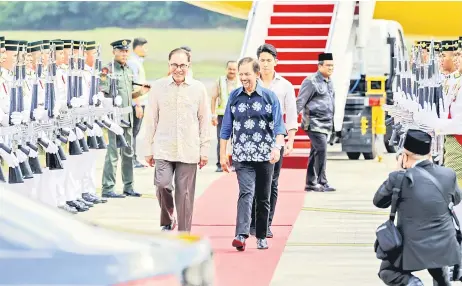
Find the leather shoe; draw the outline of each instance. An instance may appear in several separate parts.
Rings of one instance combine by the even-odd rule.
[[[232,246],[236,248],[239,251],[244,251],[245,249],[246,244],[245,242],[246,238],[242,235],[237,235],[234,239],[232,243]]]
[[[89,193],[83,193],[82,195],[82,199],[87,202],[93,203],[94,204],[98,204],[102,202],[97,197],[93,196]]]
[[[110,191],[112,192],[103,193],[102,196],[104,198],[124,198],[127,197],[123,194],[118,194],[114,192]]]
[[[305,187],[305,191],[310,192],[308,191],[322,192],[323,190],[323,189],[322,185],[318,184],[316,185],[309,185]]]
[[[83,204],[88,207],[92,207],[95,205],[91,202],[85,201],[84,199],[80,198],[78,198],[77,201]]]
[[[322,192],[332,192],[336,191],[336,189],[332,187],[327,184],[326,184],[322,186]]]
[[[101,198],[96,195],[89,193],[90,196],[93,197],[93,198],[101,203],[107,203],[107,199]]]
[[[266,238],[262,239],[257,239],[257,249],[268,249],[268,245],[267,240]]]
[[[67,201],[66,204],[71,207],[76,209],[79,212],[84,212],[89,210],[89,208],[83,204],[77,201]]]
[[[78,212],[76,208],[72,207],[67,204],[63,204],[65,205],[58,206],[58,208],[70,213],[75,214],[79,213]]]
[[[124,191],[124,195],[128,196],[137,197],[141,197],[142,195],[132,190],[126,190],[128,191]]]
[[[171,231],[175,229],[176,225],[176,219],[174,216],[172,223],[170,225],[162,226],[161,230],[164,231]]]

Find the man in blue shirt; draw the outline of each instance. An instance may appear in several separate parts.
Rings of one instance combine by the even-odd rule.
[[[284,137],[286,133],[279,101],[275,93],[256,83],[260,73],[259,63],[253,58],[247,57],[240,60],[238,64],[238,72],[242,87],[231,92],[222,122],[220,137],[220,162],[223,170],[229,173],[229,163],[226,154],[227,141],[232,137],[232,157],[239,185],[238,211],[236,225],[236,235],[232,244],[236,249],[241,251],[245,250],[245,241],[249,236],[251,217],[252,203],[255,195],[256,201],[256,236],[258,249],[268,249],[268,244],[266,238],[270,207],[270,193],[274,164],[279,161],[281,149],[284,145]]]

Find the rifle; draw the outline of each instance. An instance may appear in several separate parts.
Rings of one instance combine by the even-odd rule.
[[[48,148],[52,144],[54,145],[55,139],[57,139],[56,133],[55,110],[55,95],[54,82],[55,74],[53,74],[53,70],[54,56],[55,53],[54,48],[54,44],[51,44],[50,49],[49,56],[48,54],[49,59],[47,69],[45,88],[45,110],[47,110],[47,118],[40,121],[42,129],[46,135],[47,139],[49,138],[49,142],[44,138],[42,137],[38,139],[39,144],[46,149],[46,164],[50,170],[58,170],[63,169],[63,165],[60,157],[58,151],[60,146],[55,146],[56,152],[51,152]]]
[[[19,44],[16,51],[17,55],[16,61],[13,68],[13,83],[10,90],[10,97],[9,116],[10,118],[9,125],[17,127],[17,131],[19,131],[21,122],[21,116],[19,112],[20,105],[18,91],[22,93],[22,86],[17,86],[22,82],[21,77],[21,56],[20,52],[22,51]],[[11,184],[22,183],[24,182],[24,177],[22,173],[20,164],[24,162],[18,162],[17,166],[9,166],[9,178],[8,182]],[[13,148],[6,146],[8,149],[3,148],[5,152],[15,156],[17,158],[13,150],[16,144],[19,140],[20,132],[15,132],[10,139],[10,143]]]

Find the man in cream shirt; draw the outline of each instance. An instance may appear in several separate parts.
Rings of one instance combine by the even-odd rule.
[[[179,48],[169,52],[169,64],[170,76],[157,80],[151,88],[152,92],[149,96],[144,120],[145,136],[142,150],[149,165],[155,167],[155,175],[154,182],[157,189],[157,195],[161,210],[161,219],[160,223],[163,230],[167,231],[175,228],[173,193],[172,182],[175,182],[175,204],[177,209],[178,231],[190,231],[193,212],[197,167],[201,168],[207,164],[210,145],[210,116],[209,101],[206,89],[202,83],[187,76],[190,60],[190,54],[183,49]]]

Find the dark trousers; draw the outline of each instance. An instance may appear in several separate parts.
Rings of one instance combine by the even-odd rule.
[[[136,150],[136,138],[141,128],[143,117],[142,118],[138,118],[136,117],[136,113],[135,106],[133,106],[133,148],[134,153],[133,158],[133,162],[135,162],[137,161]],[[144,113],[145,107],[145,106],[142,106],[142,107]]]
[[[270,208],[270,203],[271,181],[273,173],[274,165],[269,162],[234,162],[239,186],[239,196],[237,206],[236,235],[249,236],[252,206],[255,196],[256,206],[256,237],[261,239],[266,238]]]
[[[269,228],[272,224],[273,218],[274,217],[275,209],[278,197],[278,181],[283,160],[284,148],[282,148],[281,151],[280,156],[280,160],[276,163],[274,165],[274,169],[271,183],[270,206],[270,208],[268,226]],[[252,205],[251,222],[251,227],[255,227],[255,218],[256,206],[256,202],[255,198]]]
[[[307,130],[306,132],[310,139],[311,143],[311,148],[309,157],[309,161],[307,169],[306,184],[305,188],[314,186],[318,184],[325,185],[327,184],[326,172],[327,152],[327,134]]]
[[[380,278],[385,284],[390,286],[407,285],[410,279],[414,277],[411,271],[405,271],[395,268],[389,261],[383,260],[380,266],[380,270],[378,274]],[[436,268],[432,269],[427,269],[429,273],[433,278],[433,286],[447,286],[451,285],[446,269],[442,268]]]
[[[218,123],[217,126],[217,138],[218,142],[217,147],[217,162],[216,164],[218,168],[221,167],[220,160],[220,135],[223,118],[223,115],[218,115],[217,118]]]

